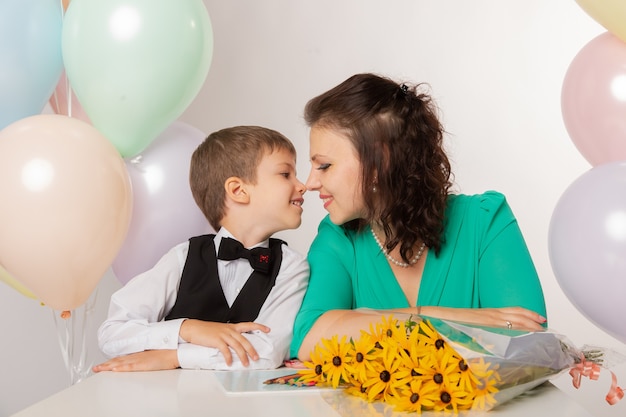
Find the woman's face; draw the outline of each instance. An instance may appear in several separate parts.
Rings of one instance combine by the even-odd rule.
[[[361,191],[361,165],[355,149],[349,139],[344,135],[335,130],[312,126],[310,133],[310,152],[311,170],[305,185],[309,191],[319,191],[319,196],[322,200],[324,207],[328,212],[332,222],[339,225],[358,218],[364,218],[365,208]]]

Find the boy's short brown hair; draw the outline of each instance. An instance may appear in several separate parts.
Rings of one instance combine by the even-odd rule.
[[[286,150],[296,156],[296,150],[291,141],[280,133],[274,130],[258,126],[235,126],[211,133],[198,147],[192,154],[190,168],[190,185],[192,194],[196,202],[214,230],[218,231],[225,213],[225,181],[230,177],[238,177],[255,185],[257,168],[263,156],[278,150]]]

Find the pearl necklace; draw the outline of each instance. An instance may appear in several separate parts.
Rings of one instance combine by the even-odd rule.
[[[399,261],[391,256],[388,251],[384,248],[381,242],[376,234],[371,227],[371,232],[376,242],[383,253],[390,262],[402,268],[406,268],[417,263],[420,259],[425,249],[425,243],[423,243],[415,256],[411,259],[409,263],[404,263],[406,262]]]

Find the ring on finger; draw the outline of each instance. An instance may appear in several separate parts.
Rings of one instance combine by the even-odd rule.
[[[512,323],[509,321],[507,321],[505,322],[508,329],[511,330],[512,328]]]

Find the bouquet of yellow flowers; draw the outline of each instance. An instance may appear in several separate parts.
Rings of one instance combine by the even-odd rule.
[[[346,392],[370,401],[382,401],[393,406],[398,411],[419,412],[429,410],[437,411],[488,410],[544,382],[555,375],[585,361],[583,353],[574,347],[565,337],[550,331],[530,333],[465,325],[461,323],[417,316],[402,320],[390,316],[362,333],[358,340],[348,340],[336,336],[318,343],[311,354],[311,360],[304,363],[305,368],[299,371],[298,384],[343,387]]]

